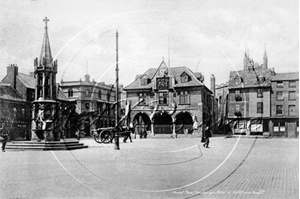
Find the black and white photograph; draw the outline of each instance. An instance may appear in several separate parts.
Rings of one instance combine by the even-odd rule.
[[[299,1],[295,0],[88,0],[0,0],[0,199],[192,199],[299,199]]]

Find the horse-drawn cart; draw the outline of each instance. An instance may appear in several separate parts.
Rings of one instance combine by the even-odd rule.
[[[112,143],[114,138],[115,138],[116,132],[116,127],[109,127],[105,128],[99,128],[94,130],[93,133],[94,140],[98,143],[104,143],[104,144],[108,143]],[[129,136],[131,132],[128,128],[124,127],[120,128],[119,127],[119,132],[118,132],[120,137],[122,137]]]

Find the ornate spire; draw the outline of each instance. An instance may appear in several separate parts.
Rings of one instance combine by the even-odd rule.
[[[263,61],[264,68],[268,68],[268,61],[266,49],[266,43],[265,46],[265,50],[264,54]]]
[[[265,43],[265,50],[264,55],[264,59],[268,59],[267,58],[266,45]]]
[[[40,59],[40,65],[46,66],[49,67],[51,66],[52,58],[50,45],[48,33],[47,28],[47,23],[49,20],[46,16],[44,20],[43,20],[45,23],[45,31],[43,41],[41,52]]]

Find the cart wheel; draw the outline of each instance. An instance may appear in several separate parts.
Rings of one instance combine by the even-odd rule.
[[[96,132],[93,136],[95,141],[98,143],[102,143],[100,136],[100,132],[99,134],[97,133]]]
[[[112,133],[109,131],[105,130],[100,133],[101,142],[104,143],[111,143],[113,138]]]

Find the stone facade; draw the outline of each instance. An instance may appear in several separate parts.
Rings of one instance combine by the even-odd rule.
[[[201,73],[195,73],[186,67],[176,67],[168,68],[163,60],[158,68],[151,68],[141,75],[137,75],[135,80],[131,84],[124,88],[126,92],[126,98],[130,103],[132,105],[138,105],[133,107],[130,113],[129,122],[133,122],[136,123],[136,133],[148,132],[153,134],[171,134],[173,135],[185,133],[195,133],[200,135],[205,125],[214,126],[215,122],[213,115],[217,114],[213,110],[213,92],[208,89],[203,83],[204,78]]]
[[[271,116],[270,121],[271,119],[270,130],[273,136],[295,137],[298,137],[299,131],[299,73],[295,72],[291,73],[275,73],[271,81],[272,90],[271,97]]]
[[[91,131],[96,128],[105,127],[111,127],[115,126],[115,113],[116,91],[114,85],[108,85],[103,82],[99,82],[91,81],[89,76],[87,73],[83,82],[81,79],[78,81],[67,81],[61,80],[60,86],[65,96],[68,96],[68,99],[76,101],[76,111],[78,114],[82,114],[85,112],[95,112],[97,116],[101,115],[100,119],[96,117],[86,118],[82,125],[88,128],[84,128],[87,135],[90,135]],[[118,91],[120,92],[119,96],[121,96],[122,88],[121,86]],[[92,121],[97,118],[97,121],[93,123]]]

